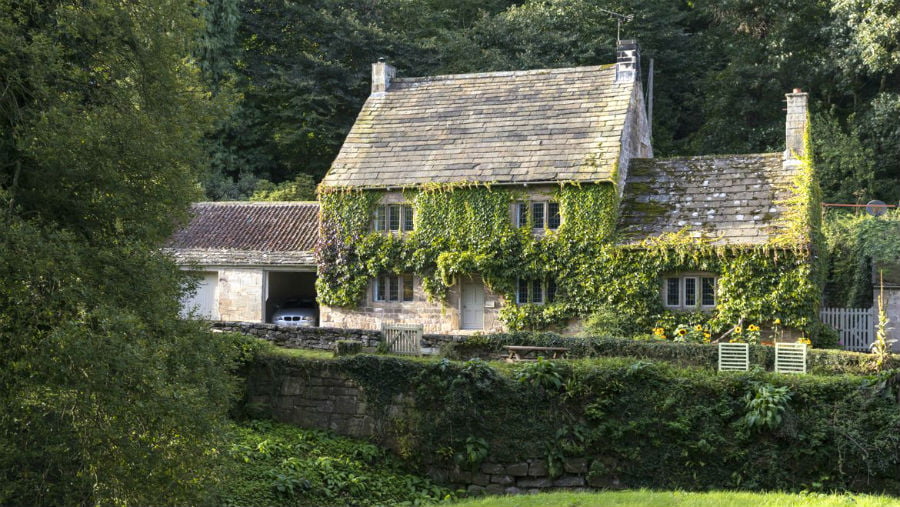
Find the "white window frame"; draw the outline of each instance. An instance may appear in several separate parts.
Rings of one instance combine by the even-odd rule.
[[[374,278],[371,284],[371,298],[374,303],[406,303],[415,301],[415,279],[414,275],[408,274],[383,274]],[[391,295],[391,287],[396,282],[397,296],[394,300]],[[405,291],[408,283],[412,289],[412,296],[407,299]],[[384,286],[384,297],[379,294]]]
[[[404,234],[412,232],[415,228],[415,224],[414,220],[415,214],[413,207],[410,203],[387,203],[377,205],[373,212],[371,229],[376,232],[396,234]],[[391,212],[395,209],[398,214],[398,219],[397,228],[392,228],[391,217]],[[409,223],[409,228],[406,227]]]
[[[530,304],[536,304],[540,305],[552,303],[558,291],[558,284],[550,280],[522,279],[520,278],[516,280],[515,295],[515,300],[517,305]],[[527,284],[527,301],[522,302],[520,288],[523,281]],[[554,286],[554,298],[548,298],[548,289],[552,282]],[[540,300],[534,300],[535,286],[540,287]]]
[[[531,222],[533,231],[557,230],[563,223],[562,215],[559,211],[559,205],[558,201],[548,200],[546,201],[531,200],[527,201],[517,201],[514,203],[513,224],[516,228],[526,227],[529,222]],[[550,223],[550,204],[555,204],[559,215],[559,224],[554,228],[549,227]],[[540,207],[542,211],[542,220],[540,225],[533,222],[533,218],[534,210],[536,206]],[[523,218],[523,208],[525,212],[524,221]]]
[[[661,293],[663,305],[666,308],[676,310],[711,310],[716,307],[717,297],[718,277],[710,273],[677,273],[663,276],[661,287]],[[704,281],[711,279],[713,284],[713,304],[704,304],[703,299],[703,291]],[[669,299],[669,279],[678,279],[678,291],[677,304],[670,304]],[[687,279],[691,279],[695,281],[694,304],[689,306],[686,302],[687,294]]]

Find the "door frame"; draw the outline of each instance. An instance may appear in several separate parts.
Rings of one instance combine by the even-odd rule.
[[[486,298],[486,291],[483,281],[480,276],[474,275],[459,278],[459,329],[475,331],[484,329],[485,317],[484,307]],[[466,285],[479,287],[482,295],[481,312],[481,327],[465,327],[463,303],[464,299],[464,289]]]

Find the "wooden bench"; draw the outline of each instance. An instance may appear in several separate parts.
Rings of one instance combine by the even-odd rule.
[[[507,362],[536,361],[538,356],[542,356],[551,355],[550,359],[555,359],[565,357],[569,349],[562,347],[517,346],[504,346],[508,351]]]

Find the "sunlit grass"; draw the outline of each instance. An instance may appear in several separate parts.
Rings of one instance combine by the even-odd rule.
[[[662,492],[643,490],[628,491],[584,493],[563,492],[513,496],[494,496],[456,502],[449,504],[455,507],[612,507],[848,507],[900,507],[900,498],[895,497],[843,494],[832,495],[815,493],[804,494],[732,492],[720,492],[698,493],[675,491]]]

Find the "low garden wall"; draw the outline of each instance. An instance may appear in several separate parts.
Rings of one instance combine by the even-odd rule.
[[[605,359],[497,365],[482,361],[410,360],[387,356],[358,355],[329,360],[314,360],[266,352],[248,366],[245,408],[254,415],[376,441],[387,446],[438,481],[479,493],[512,493],[557,488],[613,488],[819,490],[841,490],[900,493],[900,409],[897,396],[900,377],[883,376],[877,381],[855,376],[790,376],[759,372],[722,374],[636,359]]]
[[[669,341],[640,341],[628,339],[562,336],[554,333],[519,332],[478,335],[445,335],[427,334],[423,336],[422,346],[451,359],[467,360],[472,358],[495,359],[505,355],[504,345],[522,345],[567,347],[571,358],[598,357],[627,357],[666,362],[677,365],[714,369],[717,364],[717,349],[715,345],[707,344],[676,343]],[[381,331],[317,327],[313,328],[294,328],[258,323],[234,322],[214,322],[211,327],[221,331],[236,332],[265,339],[280,347],[323,350],[335,350],[336,342],[343,340],[361,341],[363,347],[376,348],[383,338]],[[874,363],[872,355],[831,349],[810,349],[808,355],[809,372],[820,374],[864,374],[873,372]],[[751,345],[751,364],[770,371],[774,365],[774,347]],[[894,353],[886,367],[900,367],[900,355]]]

